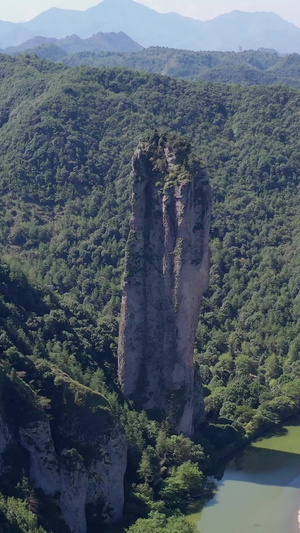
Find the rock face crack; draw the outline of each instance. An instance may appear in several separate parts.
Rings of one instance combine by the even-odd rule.
[[[137,407],[145,409],[155,416],[168,418],[178,432],[188,435],[192,435],[194,419],[203,420],[203,402],[197,385],[197,400],[195,404],[195,383],[193,349],[202,296],[208,284],[209,270],[209,251],[208,247],[211,209],[211,192],[206,172],[191,156],[189,147],[183,138],[160,136],[156,133],[151,139],[140,143],[134,155],[131,175],[133,184],[131,229],[128,238],[120,324],[118,356],[119,360],[119,379],[125,397],[132,399]]]

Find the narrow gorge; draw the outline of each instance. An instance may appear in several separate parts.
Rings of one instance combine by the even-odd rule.
[[[189,146],[182,138],[173,136],[165,137],[155,133],[151,139],[140,143],[133,157],[132,181],[133,185],[131,227],[128,239],[122,302],[118,353],[119,361],[119,379],[125,397],[134,401],[135,406],[161,419],[166,416],[176,431],[187,436],[192,435],[194,426],[204,420],[203,395],[200,381],[196,378],[194,370],[193,349],[202,296],[208,285],[209,269],[209,251],[208,247],[211,211],[211,192],[206,171],[192,157]]]

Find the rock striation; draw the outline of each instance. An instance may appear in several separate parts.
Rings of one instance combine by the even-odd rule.
[[[194,419],[203,420],[203,399],[199,393],[200,384],[195,385],[193,349],[202,296],[208,284],[209,272],[209,235],[211,211],[211,191],[206,172],[191,156],[189,146],[182,138],[160,136],[156,133],[151,139],[140,143],[133,157],[132,180],[133,184],[131,229],[128,238],[120,324],[118,355],[119,363],[119,379],[125,397],[133,400],[137,408],[143,408],[154,415],[168,418],[177,431],[189,436],[193,431]]]

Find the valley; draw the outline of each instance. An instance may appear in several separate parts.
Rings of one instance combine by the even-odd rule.
[[[29,54],[0,55],[0,192],[0,527],[4,532],[145,533],[171,532],[195,533],[195,526],[185,517],[192,502],[206,503],[216,491],[208,476],[216,464],[248,442],[300,412],[299,204],[300,167],[298,55],[280,57],[275,52],[189,52],[152,48],[126,54],[84,52],[83,64],[73,55],[74,67]],[[260,76],[259,82],[240,74],[246,66]],[[195,58],[198,70],[191,66],[183,73],[185,58]],[[180,78],[211,77],[213,69],[219,81]],[[210,253],[210,271],[208,284],[208,232]]]

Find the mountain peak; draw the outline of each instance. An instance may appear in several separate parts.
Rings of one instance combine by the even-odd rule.
[[[86,39],[100,32],[123,32],[136,42],[144,47],[157,46],[186,49],[198,51],[202,50],[237,51],[241,45],[245,49],[273,48],[282,53],[300,52],[300,28],[291,23],[287,22],[274,13],[270,12],[257,12],[249,13],[237,10],[219,16],[209,21],[204,22],[172,13],[160,13],[133,0],[103,0],[99,4],[84,11],[51,8],[27,23],[21,24],[12,24],[11,29],[5,29],[0,35],[0,47],[5,48],[11,45],[16,45],[38,35],[59,39],[76,33],[81,39]]]

